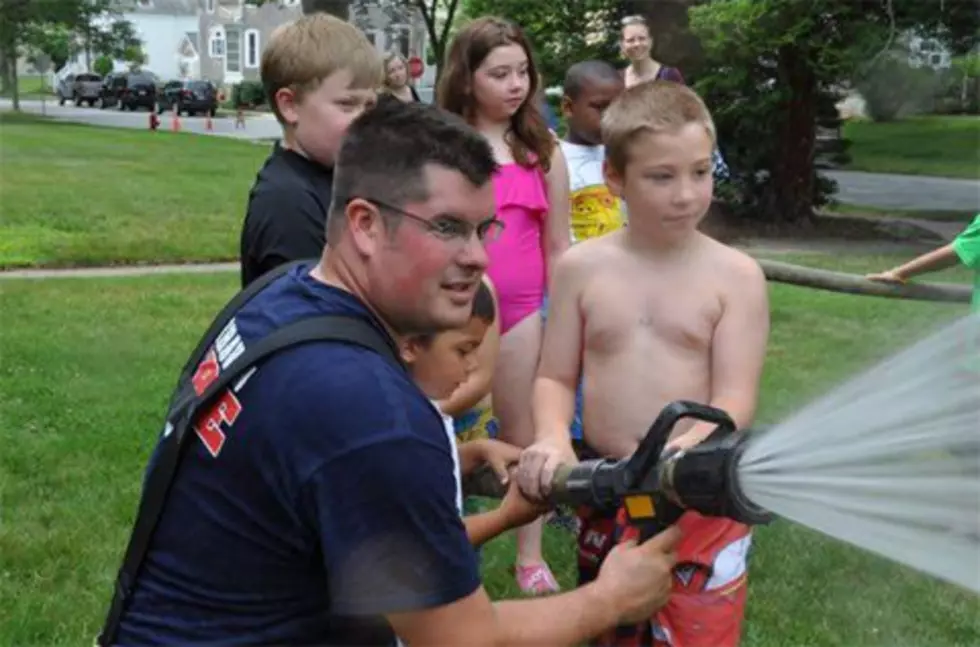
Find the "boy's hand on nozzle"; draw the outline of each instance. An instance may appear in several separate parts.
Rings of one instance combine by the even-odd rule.
[[[472,442],[480,458],[480,462],[488,464],[500,480],[502,484],[507,485],[511,480],[511,467],[518,464],[522,451],[519,447],[495,440],[489,439],[480,439]]]
[[[865,278],[872,281],[895,284],[904,284],[907,280],[899,274],[896,270],[892,269],[884,272],[866,275]]]
[[[533,502],[524,496],[516,479],[512,479],[498,509],[499,513],[505,518],[508,528],[516,528],[527,525],[549,510],[548,506]]]
[[[672,570],[676,562],[675,549],[682,535],[678,527],[672,526],[639,545],[632,541],[623,542],[615,546],[603,562],[595,584],[602,587],[604,597],[612,601],[620,611],[620,624],[630,624],[648,620],[668,602],[672,587]]]
[[[517,476],[518,483],[525,496],[532,500],[539,501],[544,499],[550,494],[551,486],[557,467],[562,464],[571,465],[576,464],[578,460],[570,444],[551,440],[542,440],[531,445],[521,453]]]

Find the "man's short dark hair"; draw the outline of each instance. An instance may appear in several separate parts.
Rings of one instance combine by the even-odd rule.
[[[343,212],[348,200],[359,197],[374,200],[396,208],[411,202],[423,202],[429,198],[425,172],[426,165],[434,164],[459,172],[475,186],[482,186],[489,182],[497,168],[491,147],[482,135],[458,116],[421,102],[404,102],[394,97],[382,95],[376,106],[359,116],[350,126],[339,151],[334,171],[333,200],[328,218],[328,232],[343,227]]]
[[[618,70],[607,62],[598,60],[587,60],[575,64],[568,68],[564,79],[563,90],[565,96],[573,100],[578,98],[586,84],[593,81],[606,82],[619,81],[623,80]]]

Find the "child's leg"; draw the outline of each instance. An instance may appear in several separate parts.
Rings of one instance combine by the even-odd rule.
[[[542,335],[541,318],[539,312],[532,312],[502,336],[493,384],[493,408],[499,423],[499,435],[501,440],[520,447],[526,447],[534,441],[534,431],[531,410],[531,393],[540,350]],[[542,557],[541,544],[543,522],[541,518],[517,530],[517,573],[522,589],[543,592],[557,590],[557,586]]]

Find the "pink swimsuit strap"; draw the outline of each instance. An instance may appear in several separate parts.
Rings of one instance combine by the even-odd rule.
[[[528,316],[540,310],[544,299],[546,280],[546,270],[543,232],[549,206],[544,175],[539,167],[528,168],[515,163],[501,165],[493,179],[498,218],[505,223],[504,231],[498,239],[490,243],[487,248],[491,260],[488,273],[496,288],[498,295],[502,334]]]

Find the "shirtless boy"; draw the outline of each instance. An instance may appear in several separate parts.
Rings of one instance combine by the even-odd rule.
[[[545,492],[556,464],[575,460],[569,433],[576,383],[582,370],[584,389],[584,446],[591,455],[618,458],[629,456],[661,409],[672,400],[685,399],[711,404],[728,412],[740,428],[753,422],[769,327],[767,290],[763,272],[753,259],[700,233],[696,228],[710,206],[713,191],[712,158],[716,135],[708,109],[693,91],[679,84],[657,81],[630,88],[607,109],[601,124],[606,147],[605,178],[612,192],[628,203],[631,226],[572,247],[557,264],[546,331],[533,400],[536,442],[522,454],[519,484],[533,498]],[[739,643],[746,592],[746,555],[750,541],[749,528],[724,519],[709,519],[688,511],[678,523],[683,533],[671,602],[651,622],[600,640],[600,644],[669,645],[676,647],[728,647]],[[614,519],[587,513],[580,517],[579,568],[581,580],[590,580],[620,533]],[[685,447],[700,443],[713,429],[710,425],[690,424],[677,426],[668,446]]]

